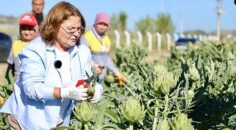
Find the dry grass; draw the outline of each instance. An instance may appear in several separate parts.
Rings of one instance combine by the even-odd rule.
[[[164,64],[166,61],[169,56],[170,58],[170,52],[167,50],[162,49],[161,52],[159,52],[155,50],[154,50],[148,54],[147,58],[147,62],[151,62],[155,60],[158,61],[158,64]]]
[[[18,36],[19,32],[18,28],[19,28],[17,24],[4,24],[4,26],[0,26],[0,32],[6,33],[7,34],[11,36],[12,36],[13,40],[14,39]]]
[[[7,63],[0,63],[0,84],[2,84],[4,80],[6,70],[7,66]]]

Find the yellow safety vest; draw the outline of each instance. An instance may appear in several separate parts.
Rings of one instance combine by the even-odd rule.
[[[108,36],[106,35],[100,40],[97,38],[96,37],[91,30],[87,32],[86,32],[84,36],[89,45],[91,52],[95,53],[108,52],[110,51],[111,42]]]
[[[25,42],[20,40],[16,40],[16,42],[15,40],[12,46],[12,50],[14,58],[15,57],[17,57],[19,53],[20,53],[24,46],[25,46],[30,42]]]

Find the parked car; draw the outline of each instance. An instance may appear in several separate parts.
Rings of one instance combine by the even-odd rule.
[[[6,62],[11,48],[12,42],[12,40],[10,36],[4,33],[0,32],[0,62]]]
[[[175,43],[176,49],[185,50],[187,49],[187,45],[190,43],[195,44],[193,43],[200,42],[200,40],[196,38],[180,38],[178,39],[177,39]]]

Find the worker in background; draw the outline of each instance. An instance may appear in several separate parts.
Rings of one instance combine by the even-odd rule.
[[[32,0],[32,12],[33,14],[36,18],[39,25],[41,25],[41,21],[42,22],[44,17],[43,13],[44,5],[44,0]]]
[[[109,54],[109,53],[111,50],[111,43],[110,39],[106,33],[107,32],[110,25],[110,18],[108,14],[104,13],[98,13],[96,16],[95,21],[93,26],[90,30],[85,33],[84,37],[82,37],[81,42],[82,44],[86,44],[90,49],[92,53],[92,65],[99,74],[99,82],[101,82],[103,81],[105,76],[106,76],[107,70],[109,70],[113,72],[115,76],[119,79],[119,81],[125,80],[125,78],[120,72],[113,62]]]
[[[38,24],[35,17],[31,13],[27,13],[23,15],[22,15],[19,20],[19,39],[18,39],[13,42],[11,50],[9,55],[7,61],[8,64],[6,73],[5,77],[7,80],[9,84],[10,82],[10,72],[12,72],[12,75],[15,76],[16,79],[19,75],[20,61],[19,63],[18,54],[20,53],[24,46],[25,46],[32,40],[37,36],[38,36]]]

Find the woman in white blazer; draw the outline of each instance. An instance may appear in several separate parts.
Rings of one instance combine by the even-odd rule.
[[[91,54],[89,49],[87,46],[83,45],[78,42],[83,32],[84,34],[85,21],[79,10],[71,4],[66,2],[58,2],[50,11],[42,23],[40,30],[40,36],[28,44],[19,55],[19,59],[21,63],[19,77],[16,81],[13,92],[3,106],[0,111],[9,114],[8,118],[11,129],[34,130],[46,130],[62,125],[66,126],[69,125],[70,117],[76,101],[85,100],[88,98],[86,93],[87,89],[82,86],[76,87],[76,83],[77,81],[85,78],[86,74],[91,74],[91,64],[90,66]],[[93,102],[97,102],[101,100],[102,90],[102,85],[95,85],[95,94],[91,100]]]

